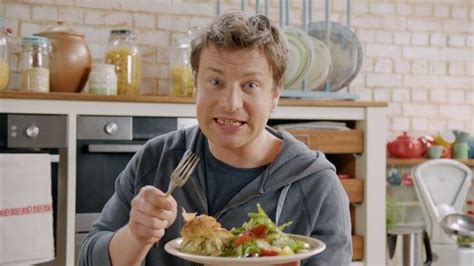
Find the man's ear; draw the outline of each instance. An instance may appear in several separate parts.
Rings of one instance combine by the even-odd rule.
[[[272,111],[278,106],[279,98],[280,100],[281,89],[278,89],[275,93],[272,99],[272,103],[271,110]]]

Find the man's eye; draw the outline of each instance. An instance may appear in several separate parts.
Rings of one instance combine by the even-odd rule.
[[[212,79],[208,82],[210,82],[210,84],[215,86],[219,85],[220,82],[219,81],[215,79]]]
[[[245,83],[244,87],[250,89],[254,89],[258,87],[258,85],[256,83],[252,82],[247,82],[249,83]]]

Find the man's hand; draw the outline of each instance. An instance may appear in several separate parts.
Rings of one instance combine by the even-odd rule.
[[[132,236],[144,245],[152,244],[160,240],[165,233],[165,230],[174,223],[177,215],[177,204],[174,198],[171,196],[166,197],[164,192],[152,186],[145,186],[140,191],[138,195],[132,200],[131,205],[130,218],[128,226]]]

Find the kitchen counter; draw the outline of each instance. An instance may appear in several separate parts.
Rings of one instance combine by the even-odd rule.
[[[126,96],[116,96],[98,95],[83,93],[60,93],[56,92],[50,93],[37,93],[27,92],[5,91],[0,91],[0,98],[7,99],[26,99],[49,100],[85,101],[125,102],[157,103],[183,103],[185,104],[194,103],[194,99],[191,97],[182,97],[164,96],[148,95]],[[352,101],[319,100],[303,99],[295,99],[281,98],[279,102],[279,106],[304,106],[349,107],[387,107],[387,102]]]
[[[108,96],[77,93],[33,93],[0,91],[0,113],[35,114],[59,114],[67,116],[67,133],[68,147],[60,154],[60,158],[66,165],[60,169],[65,182],[61,187],[60,203],[63,207],[62,214],[58,214],[58,222],[60,229],[58,233],[57,265],[74,265],[75,251],[74,237],[75,233],[76,161],[77,117],[83,115],[130,116],[195,117],[195,109],[194,100],[189,97],[144,96]],[[278,108],[272,113],[271,118],[297,121],[302,120],[327,120],[351,122],[354,127],[363,131],[363,139],[364,152],[355,156],[355,175],[359,178],[364,179],[364,202],[356,206],[354,233],[363,237],[363,265],[385,265],[385,244],[385,176],[386,166],[385,145],[386,115],[387,103],[381,102],[346,101],[281,99]]]

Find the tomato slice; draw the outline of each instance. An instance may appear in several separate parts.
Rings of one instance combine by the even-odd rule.
[[[267,226],[263,224],[261,224],[257,226],[252,229],[251,228],[251,232],[256,236],[254,237],[261,238],[264,236],[264,235],[267,228]]]
[[[242,244],[253,240],[255,237],[251,231],[246,231],[238,236],[235,240],[235,246],[238,246]]]
[[[279,253],[273,250],[261,249],[260,254],[262,256],[277,256]]]

